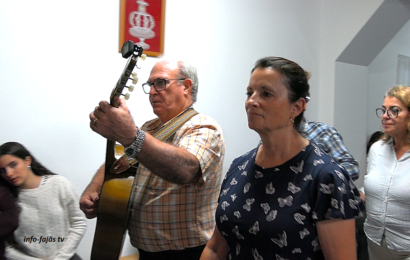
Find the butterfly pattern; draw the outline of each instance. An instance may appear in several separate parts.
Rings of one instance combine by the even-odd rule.
[[[270,209],[270,207],[268,203],[264,203],[260,204],[261,206],[264,210],[265,214],[269,214],[268,213]]]
[[[224,215],[220,217],[220,221],[222,224],[223,221],[227,221],[228,219],[226,215],[224,213]]]
[[[287,246],[287,236],[285,231],[284,230],[282,235],[279,234],[279,238],[277,238],[279,239],[275,238],[270,239],[281,248],[285,246]]]
[[[272,183],[268,183],[266,186],[266,194],[274,194],[275,192],[275,188],[274,188]]]
[[[278,198],[278,202],[280,207],[291,206],[292,206],[293,198],[293,197],[289,195],[288,197],[284,198]]]
[[[316,166],[320,164],[324,164],[324,162],[321,158],[320,160],[315,160],[313,161],[313,165]]]
[[[306,236],[310,234],[308,230],[306,228],[304,229],[303,230],[299,232],[300,236],[301,240],[302,239]]]
[[[267,221],[271,221],[275,220],[275,219],[277,215],[277,210],[271,210],[267,216],[266,215],[266,219]]]
[[[290,181],[288,184],[288,190],[292,192],[292,194],[294,194],[300,191],[301,189],[292,183]]]
[[[256,235],[259,230],[259,223],[260,222],[256,221],[253,226],[249,229],[249,233]]]
[[[251,207],[255,200],[256,199],[250,198],[252,199],[246,199],[246,204],[244,205],[243,206],[244,209],[248,211],[251,211]]]
[[[226,189],[221,191],[221,195],[226,195],[230,188],[228,188]]]
[[[296,173],[296,174],[302,172],[303,170],[304,162],[303,160],[299,162],[298,161],[297,166],[290,166],[290,169]]]
[[[255,178],[259,179],[257,178],[263,178],[263,176],[262,172],[258,171],[254,172],[257,174],[255,174]]]
[[[364,209],[364,205],[354,184],[348,176],[347,172],[313,142],[306,147],[298,155],[282,165],[272,168],[264,169],[254,163],[258,147],[233,161],[226,175],[221,188],[219,203],[216,213],[217,225],[221,234],[226,240],[230,249],[227,259],[306,259],[324,259],[321,249],[316,228],[316,221],[338,218],[353,218],[360,215]]]

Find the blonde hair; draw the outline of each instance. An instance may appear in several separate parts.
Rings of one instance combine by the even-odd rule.
[[[410,86],[401,85],[397,85],[386,91],[385,98],[386,96],[390,97],[394,97],[401,101],[407,108],[409,111],[410,105]],[[410,116],[409,119],[407,123],[407,140],[410,144]],[[385,134],[385,135],[382,140],[389,141],[392,137],[389,135]]]

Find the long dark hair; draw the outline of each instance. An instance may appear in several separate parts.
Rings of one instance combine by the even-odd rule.
[[[290,60],[280,57],[274,57],[272,56],[259,59],[255,64],[255,65],[251,72],[258,68],[264,69],[265,68],[270,68],[280,73],[282,77],[284,85],[286,86],[289,92],[289,101],[292,103],[296,101],[302,97],[308,101],[310,97],[309,96],[309,86],[308,81],[309,77],[309,73],[307,72],[296,63]],[[303,117],[304,111],[294,119],[294,127],[298,129]]]
[[[31,156],[31,169],[34,174],[39,176],[50,175],[54,175],[56,174],[52,172],[42,165],[24,146],[19,143],[15,142],[9,142],[2,144],[0,147],[0,158],[4,155],[11,155],[19,158],[23,160],[25,160],[27,156]],[[2,178],[0,178],[1,183],[2,182],[12,190],[14,195],[17,196],[18,192],[18,190],[16,186],[10,184]]]
[[[373,144],[379,140],[381,140],[384,135],[384,132],[381,131],[377,131],[373,133],[370,138],[367,144],[366,153],[367,155],[369,151],[372,144]]]

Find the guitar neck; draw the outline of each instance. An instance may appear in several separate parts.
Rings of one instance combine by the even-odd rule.
[[[116,177],[116,175],[110,174],[109,170],[114,163],[116,159],[115,158],[115,142],[113,141],[107,140],[106,150],[105,167],[105,180],[108,180]]]
[[[105,166],[104,181],[100,195],[99,205],[97,211],[97,221],[91,255],[91,260],[98,260],[102,259],[111,260],[118,260],[124,239],[125,231],[127,227],[128,219],[130,213],[128,207],[129,200],[132,188],[133,179],[128,177],[135,174],[135,168],[131,168],[119,174],[113,174],[109,171],[116,161],[117,149],[119,147],[115,141],[107,140]],[[121,76],[111,93],[110,102],[110,106],[118,107],[118,100],[125,88],[132,92],[130,87],[126,85],[135,66],[138,58],[142,56],[143,49],[129,41],[124,43],[121,51],[123,58],[129,58]],[[124,95],[127,99],[130,95]],[[133,79],[134,85],[137,80]]]

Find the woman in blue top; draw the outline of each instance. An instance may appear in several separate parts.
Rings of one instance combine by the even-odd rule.
[[[382,126],[385,134],[383,138],[371,146],[368,157],[367,170],[367,175],[365,176],[364,185],[366,200],[366,210],[367,216],[364,224],[364,228],[368,241],[368,249],[370,260],[385,259],[393,260],[396,259],[410,259],[410,178],[409,174],[410,164],[410,86],[396,86],[387,91],[382,108],[376,109],[377,116],[381,119]]]
[[[245,106],[248,118],[248,126],[259,134],[262,141],[259,146],[233,161],[223,182],[216,214],[216,228],[202,255],[201,260],[210,259],[276,259],[356,259],[355,240],[355,224],[354,217],[360,215],[364,208],[358,191],[344,168],[322,150],[313,142],[309,142],[298,133],[298,128],[303,116],[309,87],[307,73],[297,64],[281,57],[267,57],[257,61],[252,73],[246,92],[247,96]]]

